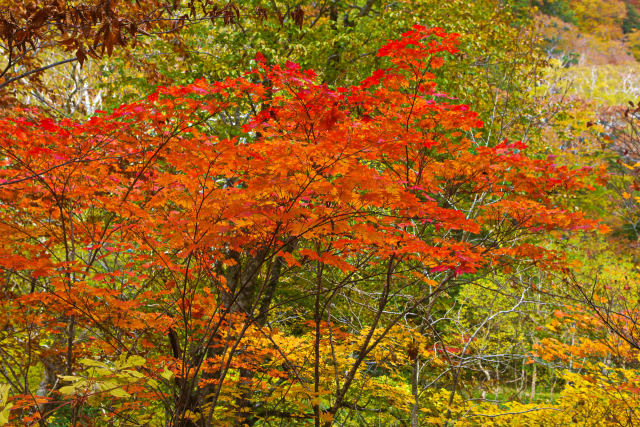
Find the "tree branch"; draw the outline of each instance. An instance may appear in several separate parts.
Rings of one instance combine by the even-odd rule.
[[[12,83],[28,76],[57,66],[76,61],[79,59],[75,58],[71,58],[53,63],[46,66],[41,67],[23,73],[19,75],[6,80],[2,83],[0,83],[0,90]]]

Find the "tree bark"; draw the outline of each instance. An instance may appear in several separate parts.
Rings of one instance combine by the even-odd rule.
[[[534,362],[533,366],[533,370],[531,384],[530,402],[534,401],[536,391],[537,371],[537,366]]]

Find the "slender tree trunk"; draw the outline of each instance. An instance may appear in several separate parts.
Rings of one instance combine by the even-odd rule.
[[[41,358],[44,368],[43,376],[36,393],[39,396],[47,396],[52,392],[56,390],[61,386],[58,375],[66,371],[66,361],[58,354],[52,354]],[[47,402],[39,405],[39,411],[45,418],[59,405],[56,402]]]
[[[320,427],[321,423],[321,413],[319,404],[320,400],[319,390],[320,384],[320,363],[321,357],[320,352],[321,326],[320,328],[322,318],[320,297],[321,297],[323,264],[318,262],[317,273],[317,281],[314,312],[315,329],[314,352],[314,401],[313,406],[315,427]]]
[[[536,390],[537,370],[537,366],[534,362],[533,366],[533,370],[531,384],[530,402],[534,401]]]
[[[495,371],[496,373],[496,386],[494,396],[494,400],[496,400],[497,401],[499,397],[500,385],[500,378],[499,365],[496,365]]]
[[[518,382],[515,384],[518,384],[517,391],[518,399],[521,395],[524,391],[527,384],[526,374],[526,370],[525,359],[523,358],[521,366],[521,375]]]
[[[489,370],[481,366],[481,368],[486,377],[487,385],[486,387],[483,387],[482,394],[482,399],[485,399],[486,397],[487,391],[491,384],[491,376]]]
[[[411,414],[411,427],[419,427],[419,419],[418,417],[420,408],[419,399],[419,371],[420,373],[419,364],[419,359],[420,358],[416,357],[412,367],[411,382],[412,391],[412,395],[414,400],[412,407]]]

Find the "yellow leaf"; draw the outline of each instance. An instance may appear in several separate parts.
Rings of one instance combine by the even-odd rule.
[[[128,358],[127,357],[126,364],[127,366],[131,366],[136,367],[144,365],[146,361],[146,359],[140,356],[135,355]]]
[[[106,364],[92,359],[84,358],[79,361],[79,363],[84,365],[87,366],[97,367],[106,368],[107,366]]]
[[[320,418],[322,422],[329,422],[333,421],[334,416],[332,414],[323,412],[320,414]]]
[[[129,393],[124,390],[120,388],[116,388],[116,389],[111,390],[110,389],[109,394],[115,397],[117,397],[126,398],[131,396]]]
[[[174,374],[172,371],[165,367],[163,372],[161,373],[161,377],[167,380],[171,380],[174,376]]]
[[[61,394],[66,395],[71,395],[75,393],[76,391],[76,387],[72,386],[66,386],[62,387],[58,390]]]
[[[0,384],[0,426],[6,425],[9,421],[9,413],[11,408],[13,404],[7,402],[9,398],[10,385],[6,384]]]

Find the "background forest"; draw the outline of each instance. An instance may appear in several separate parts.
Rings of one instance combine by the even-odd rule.
[[[640,0],[29,0],[0,0],[0,426],[475,426],[640,425]]]

